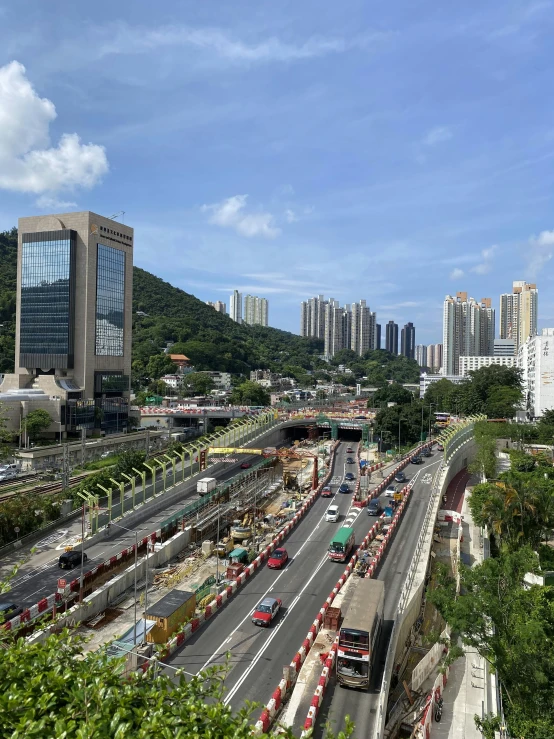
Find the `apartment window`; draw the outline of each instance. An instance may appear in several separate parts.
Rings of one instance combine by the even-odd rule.
[[[124,300],[125,278],[125,252],[115,248],[97,244],[97,284],[96,307],[96,331],[95,354],[101,356],[123,356],[124,350]]]
[[[27,367],[56,368],[73,367],[73,318],[75,251],[75,233],[69,230],[22,234],[21,296],[20,357],[20,364]]]

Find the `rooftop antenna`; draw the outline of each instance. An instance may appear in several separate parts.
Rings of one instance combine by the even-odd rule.
[[[111,216],[110,215],[110,220],[113,220],[117,218],[121,217],[121,222],[124,223],[124,221],[125,211],[122,210]]]

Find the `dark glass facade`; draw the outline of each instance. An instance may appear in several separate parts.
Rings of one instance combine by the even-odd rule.
[[[124,304],[125,282],[125,252],[115,248],[97,244],[97,278],[95,355],[100,356],[124,356]]]
[[[130,380],[129,376],[122,373],[114,372],[95,372],[95,394],[107,394],[128,392],[130,388]]]
[[[76,234],[71,230],[22,234],[21,266],[20,356],[19,363],[22,367],[48,369],[73,367],[74,341],[75,242]]]

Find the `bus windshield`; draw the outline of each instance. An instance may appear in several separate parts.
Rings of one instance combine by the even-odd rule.
[[[345,658],[339,658],[337,665],[337,670],[339,674],[349,677],[357,677],[355,678],[367,677],[369,673],[369,662],[364,662],[357,660],[352,660]]]
[[[340,542],[332,541],[329,546],[329,550],[333,552],[342,553],[344,552],[344,545]]]

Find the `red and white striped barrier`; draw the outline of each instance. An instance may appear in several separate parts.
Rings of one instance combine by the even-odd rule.
[[[323,700],[324,693],[329,681],[336,657],[338,646],[338,636],[337,636],[325,660],[324,664],[318,684],[313,696],[306,720],[305,719],[304,728],[301,737],[305,736],[309,730],[313,728],[314,722]]]

